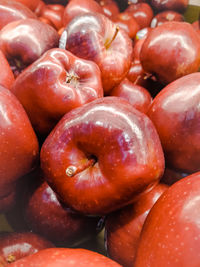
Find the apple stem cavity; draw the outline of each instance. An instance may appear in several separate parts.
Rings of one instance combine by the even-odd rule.
[[[16,257],[13,255],[11,254],[7,256],[6,261],[9,263],[15,262],[16,261]]]
[[[108,48],[110,47],[112,43],[115,39],[119,31],[119,27],[117,26],[116,26],[114,35],[113,36],[111,40],[106,40],[105,45],[106,49],[110,49]]]
[[[92,166],[94,166],[94,165],[96,162],[96,160],[92,158],[93,159],[90,159],[86,161],[78,167],[71,165],[69,167],[68,166],[66,170],[66,174],[68,177],[72,177],[88,168]]]

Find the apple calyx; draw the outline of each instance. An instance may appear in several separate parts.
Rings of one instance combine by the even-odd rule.
[[[22,61],[22,60],[15,58],[10,59],[8,60],[10,65],[15,77],[17,77],[22,71],[26,66],[25,65]]]
[[[14,255],[10,254],[9,254],[6,259],[6,260],[9,264],[16,261],[16,257]]]
[[[71,74],[67,72],[66,83],[69,83],[75,86],[76,88],[77,86],[77,84],[80,77],[76,74],[73,73]]]
[[[72,177],[88,168],[93,167],[96,162],[96,160],[92,158],[90,159],[84,160],[81,165],[77,167],[73,165],[68,166],[66,170],[66,175],[70,177]]]
[[[117,26],[116,26],[114,34],[112,38],[110,39],[112,40],[108,40],[108,38],[105,43],[106,44],[104,44],[106,49],[110,49],[108,48],[110,47],[112,43],[115,39],[119,31],[119,27]]]

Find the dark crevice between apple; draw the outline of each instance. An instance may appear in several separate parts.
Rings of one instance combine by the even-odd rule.
[[[66,170],[66,174],[68,177],[72,177],[85,170],[89,168],[94,166],[97,161],[97,157],[94,155],[90,155],[86,157],[88,158],[78,166],[72,165],[68,166]]]
[[[28,66],[24,64],[21,59],[17,58],[11,58],[9,59],[8,60],[9,64],[13,72],[15,78]]]
[[[117,26],[116,26],[114,35],[113,36],[111,40],[106,40],[105,44],[104,44],[106,49],[110,49],[108,48],[110,47],[112,43],[115,39],[119,31],[119,27]]]

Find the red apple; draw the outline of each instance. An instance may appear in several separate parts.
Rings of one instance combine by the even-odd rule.
[[[176,11],[181,12],[181,13],[185,11],[188,5],[189,1],[190,0],[150,0],[150,3],[154,9],[161,11],[162,10],[172,10]]]
[[[100,5],[102,8],[104,15],[105,15],[110,18],[113,19],[111,18],[118,15],[120,11],[118,6],[116,2],[117,1],[111,0],[96,0]]]
[[[15,0],[15,1],[20,3],[26,6],[34,12],[39,4],[40,4],[41,0],[36,0],[32,1],[28,0]]]
[[[174,21],[170,22],[167,22],[155,28],[150,32],[145,40],[140,54],[140,58],[143,68],[146,72],[154,74],[163,84],[167,84],[185,75],[198,71],[200,64],[200,39],[196,32],[190,24],[185,22],[179,22]]]
[[[80,267],[120,267],[121,265],[106,257],[98,253],[89,250],[83,249],[61,248],[48,248],[50,249],[45,249],[38,252],[34,254],[19,260],[13,263],[8,267],[29,267],[33,266],[48,267],[62,267],[66,266],[75,267],[79,266]]]
[[[35,166],[37,162],[38,158],[38,142],[29,120],[22,106],[13,94],[8,90],[2,87],[0,87],[0,130],[0,173],[0,200],[5,201],[13,192],[15,184],[20,177],[26,174],[32,170]],[[4,205],[3,209],[7,208]]]
[[[0,29],[1,29],[7,24],[13,21],[19,20],[21,19],[32,18],[36,19],[37,18],[36,16],[29,8],[22,4],[18,2],[10,0],[0,0],[0,15],[1,13],[0,20]]]
[[[6,58],[0,49],[0,60],[1,64],[0,81],[0,85],[5,87],[9,89],[10,89],[15,79],[11,68]]]
[[[127,12],[121,12],[112,18],[113,23],[114,22],[129,35],[129,36],[132,40],[136,35],[139,29],[139,26],[137,22],[131,14]]]
[[[113,89],[110,93],[111,96],[115,96],[120,97],[126,100],[136,109],[146,114],[151,104],[152,100],[150,93],[143,87],[136,85],[131,82],[126,78],[120,83],[120,84]]]
[[[66,26],[67,26],[72,19],[77,16],[80,15],[90,12],[95,12],[103,14],[103,11],[100,5],[94,0],[80,0],[82,1],[76,0],[71,0],[66,6],[64,11],[63,20],[63,25]]]
[[[63,21],[64,7],[63,5],[53,4],[55,5],[51,4],[53,5],[44,5],[44,6],[37,15],[38,15],[41,21],[41,17],[46,19],[50,21],[54,28],[58,30],[62,27],[63,27]]]
[[[20,233],[14,232],[7,233],[9,232],[1,232],[0,235],[0,266],[5,266],[9,265],[9,264],[29,255],[31,255],[43,249],[55,247],[54,246],[51,242],[36,234],[29,232],[24,232]]]
[[[135,4],[131,4],[127,7],[125,11],[130,13],[134,18],[137,22],[140,27],[140,29],[150,26],[151,20],[152,22],[153,15],[153,11],[150,5],[146,3],[139,3]]]
[[[110,214],[106,217],[105,232],[105,239],[107,251],[110,258],[114,260],[120,264],[124,267],[132,267],[133,265],[139,240],[144,222],[149,212],[158,199],[168,187],[162,184],[158,184],[152,189],[141,196],[136,202]]]
[[[46,136],[52,129],[63,115],[76,107],[80,106],[93,100],[103,96],[103,92],[100,71],[97,65],[93,62],[76,57],[68,51],[59,48],[49,50],[41,57],[19,75],[12,87],[12,91],[23,105],[29,117],[36,132]]]
[[[58,46],[59,36],[56,30],[52,27],[38,20],[34,19],[25,19],[8,23],[0,32],[0,48],[10,63],[15,75],[18,76],[21,71],[37,59],[46,51],[50,49]]]
[[[61,246],[76,246],[96,236],[102,228],[102,225],[98,225],[101,219],[100,217],[87,217],[80,214],[74,212],[60,203],[56,195],[46,182],[44,182],[42,174],[40,172],[34,172],[32,176],[32,184],[28,183],[28,188],[25,192],[21,194],[21,200],[18,201],[22,204],[17,208],[23,210],[21,214],[21,221],[24,219],[27,225],[30,230],[45,237],[50,240],[55,244]]]
[[[183,179],[177,182],[167,189],[155,204],[148,215],[143,228],[138,247],[135,264],[133,265],[136,267],[157,266],[161,266],[165,267],[169,266],[178,267],[194,267],[199,266],[200,260],[199,245],[200,247],[200,230],[199,225],[200,217],[200,173],[198,172]]]
[[[171,10],[167,10],[162,12],[161,12],[155,15],[152,20],[151,23],[151,27],[154,28],[164,23],[164,22],[173,21],[178,21],[183,22],[184,20],[184,16],[181,14],[175,11]]]
[[[169,167],[187,173],[195,172],[200,170],[200,151],[199,134],[200,128],[199,119],[200,113],[199,109],[200,93],[200,73],[192,73],[194,74],[187,75],[171,83],[162,90],[154,99],[148,113],[156,128],[160,137],[165,154],[166,161]]]
[[[104,92],[108,93],[112,88],[121,82],[126,75],[130,66],[131,62],[132,48],[132,41],[125,32],[119,29],[120,28],[104,15],[96,13],[88,13],[83,15],[76,17],[66,28],[61,36],[60,43],[60,47],[70,51],[74,54],[80,57],[94,61],[99,67],[101,71],[102,80]]]
[[[94,101],[79,108],[74,109],[63,117],[45,141],[41,150],[41,165],[47,181],[66,205],[84,214],[106,214],[123,206],[134,200],[139,194],[158,181],[163,173],[164,163],[162,148],[153,124],[145,114],[140,112],[135,109],[126,101],[118,97],[106,97]]]

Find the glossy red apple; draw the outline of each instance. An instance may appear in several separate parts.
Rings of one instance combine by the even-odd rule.
[[[63,115],[73,109],[103,96],[103,91],[102,87],[100,70],[94,62],[78,58],[68,51],[59,48],[49,50],[41,57],[19,75],[12,87],[12,91],[23,105],[29,117],[36,132],[46,136],[52,129]]]
[[[0,60],[1,64],[0,81],[0,85],[5,87],[9,89],[10,89],[15,79],[11,68],[6,58],[0,49]]]
[[[20,177],[26,174],[32,170],[35,166],[37,162],[38,158],[38,142],[35,134],[29,120],[27,115],[24,110],[22,106],[13,94],[8,90],[2,87],[0,87],[0,144],[0,178],[0,200],[5,201],[13,192],[15,184]],[[7,208],[4,205],[3,209]]]
[[[114,260],[120,264],[124,267],[132,267],[133,265],[140,236],[143,225],[146,218],[149,212],[158,199],[168,187],[163,184],[158,184],[152,189],[141,196],[136,202],[110,214],[106,217],[105,228],[105,240],[106,244],[107,252],[110,258]]]
[[[131,4],[127,7],[125,11],[130,13],[134,18],[137,22],[140,27],[140,29],[150,26],[151,20],[152,22],[153,15],[153,11],[150,5],[146,3],[139,3],[135,4]]]
[[[119,29],[120,28],[104,15],[96,13],[88,13],[84,15],[78,16],[73,20],[71,22],[64,31],[60,39],[60,47],[70,51],[74,54],[80,57],[94,61],[99,67],[101,71],[102,80],[104,91],[106,94],[115,86],[121,82],[126,75],[129,69],[131,63],[132,47],[132,41],[125,32]]]
[[[127,12],[121,12],[112,18],[113,23],[114,22],[129,35],[129,36],[132,40],[136,35],[139,29],[139,26],[137,22],[131,14]]]
[[[29,232],[1,232],[0,235],[0,265],[1,267],[9,265],[9,264],[29,255],[31,255],[43,249],[55,247],[54,246],[51,242],[36,234]]]
[[[181,13],[185,11],[188,5],[189,1],[190,0],[150,0],[150,4],[151,4],[153,8],[160,11],[161,10],[172,10],[176,11],[181,12]]]
[[[85,214],[106,214],[123,206],[134,200],[138,195],[160,179],[164,166],[164,160],[159,138],[153,124],[146,115],[136,110],[126,101],[118,97],[106,97],[94,101],[79,108],[73,110],[65,115],[60,121],[45,141],[41,150],[41,166],[45,174],[45,178],[58,195],[63,202],[70,207]]]
[[[114,88],[113,89],[110,93],[111,96],[115,96],[120,97],[126,100],[136,109],[144,113],[146,113],[148,110],[151,104],[152,100],[150,93],[143,87],[138,85],[136,85],[128,80],[126,77],[119,85]]]
[[[161,266],[165,267],[169,266],[178,267],[180,266],[185,267],[194,267],[199,266],[200,260],[199,248],[200,244],[199,213],[200,215],[200,174],[199,172],[182,179],[177,182],[164,192],[153,207],[148,215],[144,225],[138,247],[135,264],[133,265],[136,267],[157,266]]]
[[[15,1],[20,3],[26,6],[34,12],[39,4],[40,4],[41,0],[36,0],[32,1],[28,0],[15,0]]]
[[[200,73],[192,73],[194,74],[187,75],[171,83],[162,90],[155,98],[149,110],[148,115],[153,122],[159,134],[165,154],[165,157],[168,164],[168,167],[188,173],[195,172],[200,170],[200,156],[199,133],[200,130],[199,119],[200,84]]]
[[[113,0],[96,0],[100,5],[102,8],[104,15],[105,15],[110,18],[112,19],[112,17],[117,16],[119,13],[120,12],[117,2]]]
[[[22,19],[31,18],[37,19],[37,17],[29,8],[22,4],[18,2],[10,0],[0,0],[0,15],[1,13],[0,20],[0,29],[1,29],[7,24],[10,22]]]
[[[52,27],[38,20],[34,19],[25,19],[12,22],[8,24],[1,30],[0,35],[0,48],[8,60],[15,75],[18,76],[21,71],[37,59],[46,51],[50,49],[58,46],[59,36],[56,30]]]
[[[164,23],[164,22],[173,21],[178,21],[183,22],[185,20],[183,15],[175,11],[171,10],[168,10],[161,12],[155,15],[152,20],[151,23],[151,27],[154,28]]]
[[[47,4],[61,4],[65,6],[66,6],[66,4],[70,1],[66,0],[45,0],[43,1]]]
[[[32,177],[31,185],[29,182],[27,190],[21,194],[21,200],[19,199],[21,203],[17,209],[22,210],[21,217],[22,225],[24,224],[23,219],[26,222],[28,229],[40,235],[45,237],[50,240],[55,244],[61,246],[77,246],[89,239],[94,238],[102,229],[103,225],[100,225],[101,219],[100,217],[87,217],[80,214],[74,212],[60,203],[56,195],[53,191],[48,185],[42,178],[42,174],[39,172],[33,172]],[[9,217],[13,216],[11,213]],[[16,220],[14,217],[12,221]]]
[[[39,19],[43,18],[49,20],[51,24],[54,28],[58,30],[62,27],[63,27],[63,19],[64,9],[65,9],[63,5],[53,4],[55,5],[51,4],[53,5],[45,5],[38,13]]]
[[[147,73],[151,73],[155,75],[163,84],[167,84],[185,75],[198,71],[200,64],[200,39],[196,32],[190,24],[185,22],[179,22],[173,21],[171,22],[167,22],[155,28],[150,32],[145,40],[140,54],[140,58],[143,68]]]
[[[71,0],[66,6],[64,11],[63,18],[63,25],[66,26],[67,26],[72,19],[77,16],[80,15],[90,12],[95,12],[103,14],[103,11],[100,5],[94,0],[81,0],[83,1],[75,0]]]
[[[85,249],[60,248],[48,248],[50,249],[45,249],[38,252],[34,254],[19,260],[13,263],[8,267],[29,267],[33,266],[48,267],[62,267],[66,266],[75,267],[79,266],[80,267],[119,267],[122,266],[107,257],[95,252]]]

